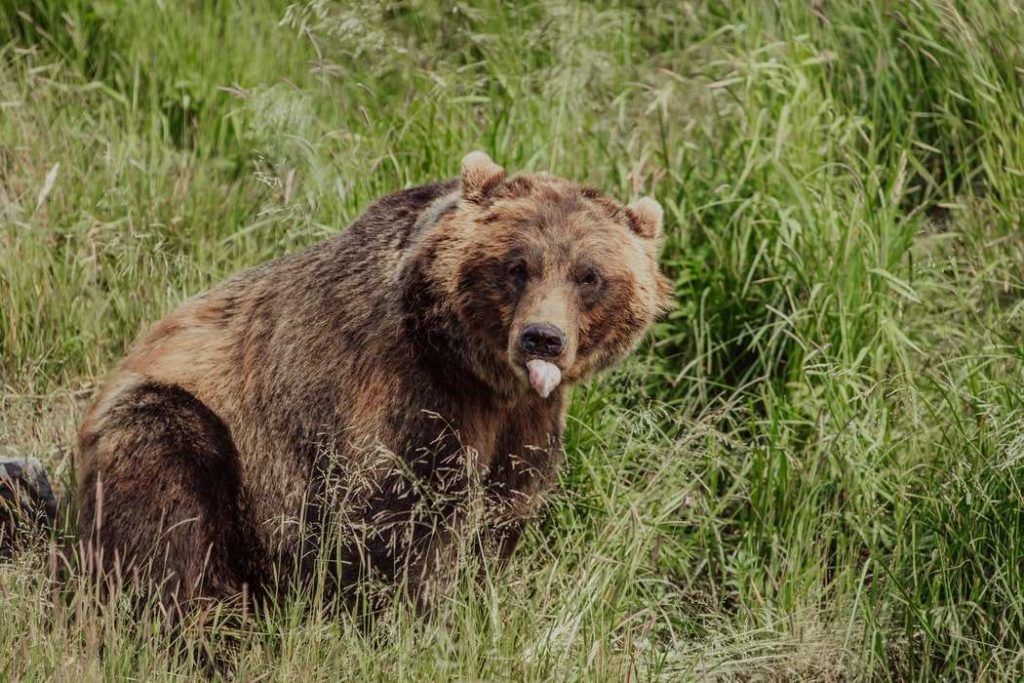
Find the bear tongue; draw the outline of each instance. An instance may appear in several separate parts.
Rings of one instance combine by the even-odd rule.
[[[558,385],[561,379],[561,371],[555,364],[539,359],[532,359],[526,363],[529,376],[529,381],[532,388],[543,398],[547,398],[550,394]]]

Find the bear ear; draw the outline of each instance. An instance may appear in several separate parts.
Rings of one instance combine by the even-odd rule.
[[[660,204],[654,199],[650,197],[644,197],[627,206],[627,212],[631,229],[640,236],[649,239],[657,239],[661,234],[663,222],[663,210]]]
[[[461,174],[461,191],[462,197],[471,202],[480,202],[499,184],[504,180],[506,173],[504,169],[493,162],[487,154],[481,151],[472,151],[462,159]]]

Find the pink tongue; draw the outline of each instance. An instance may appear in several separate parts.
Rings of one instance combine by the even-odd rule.
[[[561,373],[559,369],[555,364],[539,359],[533,359],[526,363],[529,376],[529,381],[532,388],[543,398],[547,398],[552,391],[557,387],[561,379]]]

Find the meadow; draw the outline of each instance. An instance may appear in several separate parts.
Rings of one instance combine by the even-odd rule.
[[[255,617],[235,632],[230,668],[240,680],[1012,680],[1024,677],[1024,10],[1015,0],[747,0],[696,2],[538,0],[527,3],[125,0],[0,0],[0,454],[35,454],[64,488],[73,480],[73,432],[92,393],[142,327],[231,273],[336,234],[380,194],[454,175],[463,154],[479,147],[510,169],[543,170],[587,182],[624,199],[653,193],[667,210],[662,266],[675,283],[676,305],[626,365],[575,391],[558,493],[515,557],[482,587],[467,579],[427,620],[400,606],[369,635],[355,620],[297,600]],[[177,680],[199,675],[217,629],[186,630],[174,648],[120,603],[98,604],[88,583],[47,579],[66,559],[41,547],[0,565],[0,680]]]

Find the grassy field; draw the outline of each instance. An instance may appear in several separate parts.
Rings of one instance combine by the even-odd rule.
[[[664,269],[674,279],[678,305],[624,367],[575,392],[559,493],[512,563],[482,589],[467,581],[427,622],[400,608],[370,635],[350,619],[287,603],[243,626],[229,658],[239,679],[411,680],[994,679],[1024,677],[1024,232],[1024,9],[1014,0],[635,2],[432,3],[115,0],[0,0],[0,452],[39,455],[64,487],[72,480],[72,435],[88,397],[142,326],[234,271],[335,234],[383,192],[453,175],[464,152],[480,147],[511,169],[545,170],[592,183],[624,199],[652,192],[667,209]],[[0,566],[0,680],[176,679],[196,674],[217,630],[186,630],[177,648],[133,620],[122,604],[99,607],[81,581],[52,587],[47,552],[27,552]]]

